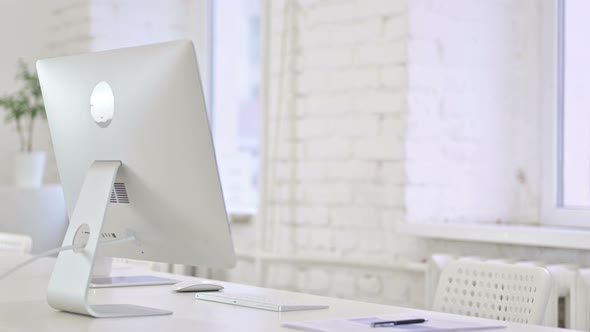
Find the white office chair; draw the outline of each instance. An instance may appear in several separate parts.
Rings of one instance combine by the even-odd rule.
[[[18,254],[25,255],[30,253],[32,245],[32,238],[27,235],[7,233],[0,233],[0,253],[5,253]]]
[[[541,267],[471,261],[455,261],[450,263],[443,269],[434,298],[433,310],[442,312],[528,324],[541,324],[551,289],[551,278],[549,272]]]

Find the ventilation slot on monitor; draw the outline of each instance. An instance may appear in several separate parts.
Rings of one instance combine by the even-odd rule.
[[[129,200],[125,185],[124,183],[114,183],[114,185],[111,194],[110,203],[129,203]]]
[[[115,233],[111,233],[106,232],[102,233],[102,237],[105,238],[113,238],[113,239],[117,238],[116,234]]]

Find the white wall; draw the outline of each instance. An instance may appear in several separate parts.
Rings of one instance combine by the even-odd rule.
[[[407,260],[423,263],[434,252],[587,265],[590,261],[589,252],[503,245],[418,239],[397,233],[396,225],[402,222],[539,223],[540,142],[539,119],[540,23],[538,1],[403,0],[369,1],[290,0],[278,2],[270,1],[272,9],[262,20],[272,28],[267,43],[272,72],[268,82],[269,104],[265,121],[268,135],[263,143],[268,155],[262,163],[268,185],[262,200],[262,214],[256,222],[261,228],[263,254],[276,256],[261,268],[265,286],[407,306],[424,307],[423,274],[404,267],[383,269],[369,266]],[[257,262],[246,255],[228,277],[234,280],[256,282]],[[245,224],[233,229],[240,252],[259,248]]]
[[[389,264],[398,259],[420,259],[426,250],[424,242],[394,233],[395,225],[405,219],[404,197],[405,179],[405,136],[407,125],[407,26],[408,10],[406,1],[369,1],[271,1],[272,9],[263,20],[270,25],[271,35],[268,41],[271,73],[268,83],[270,100],[266,121],[268,136],[263,144],[268,156],[263,161],[266,171],[262,176],[269,183],[262,201],[264,214],[256,221],[264,224],[263,250],[268,253],[338,262],[334,264],[292,264],[279,261],[268,266],[266,277],[266,286],[380,302],[420,306],[423,298],[423,276],[418,272],[368,268],[365,264]],[[252,273],[254,266],[243,260],[233,276],[237,281]],[[236,238],[240,249],[247,247],[248,241],[238,234]]]
[[[0,94],[4,95],[15,90],[14,78],[16,74],[16,63],[20,57],[33,67],[37,59],[48,56],[48,44],[50,42],[51,6],[50,1],[19,0],[5,0],[0,2],[0,41],[2,45],[0,53]],[[0,161],[0,186],[12,184],[13,156],[19,149],[18,139],[13,125],[4,123],[5,110],[0,110]],[[49,160],[45,178],[46,182],[53,183],[57,182],[57,174],[55,166],[51,159],[52,152],[48,129],[45,121],[39,121],[34,132],[34,149],[48,151]]]
[[[461,0],[438,1],[419,0],[411,2],[409,35],[408,39],[409,103],[408,131],[406,137],[406,159],[408,182],[406,189],[407,222],[516,223],[537,223],[539,219],[540,189],[540,129],[539,86],[540,52],[540,2],[534,0],[512,1],[481,1],[477,3]]]

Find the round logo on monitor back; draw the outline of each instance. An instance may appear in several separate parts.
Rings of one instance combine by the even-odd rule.
[[[102,128],[108,127],[112,120],[114,113],[114,96],[111,88],[109,84],[105,81],[101,81],[94,88],[90,98],[90,112],[92,117],[96,124]]]

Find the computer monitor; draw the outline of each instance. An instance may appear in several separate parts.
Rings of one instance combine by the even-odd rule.
[[[220,268],[232,267],[236,261],[215,156],[194,48],[190,41],[177,41],[159,44],[42,60],[36,62],[60,178],[63,188],[70,222],[63,245],[85,244],[84,249],[60,252],[48,287],[48,304],[57,309],[97,317],[113,317],[170,314],[170,311],[123,304],[87,304],[88,285],[97,254],[117,257]],[[131,237],[136,240],[102,247],[100,241]]]

